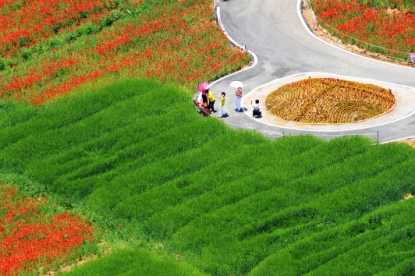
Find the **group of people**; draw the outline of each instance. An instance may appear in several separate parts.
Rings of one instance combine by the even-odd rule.
[[[239,112],[243,112],[242,105],[241,107],[242,91],[242,87],[238,87],[235,92],[235,103],[236,107],[235,111]],[[253,108],[253,117],[256,118],[256,116],[262,116],[262,113],[260,107],[258,98],[257,100],[256,98],[254,106],[251,99],[251,105]]]
[[[215,98],[212,92],[207,88],[201,92],[202,100],[204,106],[208,108],[211,113],[217,112],[214,107],[215,102]],[[221,118],[229,116],[227,112],[225,112],[224,108],[226,96],[226,92],[221,92],[219,99],[219,118]],[[241,105],[242,95],[242,87],[238,87],[235,92],[235,103],[236,107],[235,112],[244,112]],[[253,111],[252,115],[255,119],[256,116],[261,116],[262,114],[259,103],[257,98],[254,105],[251,100],[251,106],[253,107]]]
[[[214,106],[216,101],[215,97],[208,87],[207,89],[202,90],[200,94],[201,98],[201,99],[197,101],[200,105],[204,107],[208,112],[212,113],[216,113],[215,106]],[[219,97],[219,118],[227,117],[228,115],[224,110],[225,101],[226,93],[222,91]]]

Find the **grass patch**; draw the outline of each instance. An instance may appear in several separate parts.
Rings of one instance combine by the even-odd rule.
[[[78,267],[73,273],[90,274],[106,270],[109,274],[138,274],[146,272],[150,275],[170,274],[174,275],[206,273],[212,275],[265,275],[277,270],[279,275],[295,275],[309,273],[340,273],[361,254],[372,257],[362,258],[351,269],[355,272],[366,265],[366,272],[409,271],[415,253],[408,246],[412,241],[412,199],[401,201],[408,193],[415,193],[414,179],[415,153],[408,145],[395,143],[379,145],[364,137],[344,137],[328,141],[311,136],[286,137],[274,140],[254,131],[234,130],[215,118],[201,116],[195,111],[187,90],[149,80],[126,80],[111,85],[61,98],[36,108],[5,103],[7,114],[2,120],[8,126],[0,131],[1,140],[0,161],[4,181],[13,182],[28,191],[28,182],[39,183],[37,193],[54,195],[66,207],[90,214],[91,221],[103,231],[102,241],[116,252]]]

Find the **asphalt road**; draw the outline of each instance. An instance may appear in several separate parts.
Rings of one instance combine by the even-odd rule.
[[[245,45],[253,57],[253,63],[249,68],[227,76],[216,81],[211,84],[211,90],[218,97],[220,92],[224,91],[227,95],[225,109],[230,116],[222,119],[233,128],[254,129],[264,134],[275,138],[287,135],[310,134],[329,139],[345,135],[365,135],[382,143],[415,137],[415,69],[379,61],[356,55],[329,44],[312,34],[301,15],[301,0],[232,0],[226,1],[220,0],[216,6],[216,14],[232,43],[241,46]],[[285,80],[304,75],[304,78],[315,73],[334,74],[338,76],[351,79],[355,78],[369,83],[380,82],[386,87],[398,87],[411,92],[404,94],[411,96],[399,101],[397,105],[405,104],[405,112],[399,114],[399,118],[386,117],[362,123],[354,123],[341,126],[337,125],[321,127],[287,124],[252,118],[249,100],[256,91],[281,80]],[[242,102],[247,112],[235,112],[234,94],[235,89],[229,86],[230,82],[235,80],[242,81],[244,94]]]

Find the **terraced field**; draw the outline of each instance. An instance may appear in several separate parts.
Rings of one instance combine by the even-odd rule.
[[[415,192],[415,153],[408,145],[393,143],[380,146],[363,137],[345,137],[328,141],[311,136],[288,137],[272,140],[255,131],[235,130],[215,118],[206,118],[195,112],[186,90],[147,80],[128,80],[82,94],[73,99],[64,97],[35,109],[13,102],[3,103],[1,122],[4,127],[0,132],[0,167],[4,177],[24,187],[24,179],[45,185],[48,193],[68,200],[71,208],[87,210],[97,226],[104,231],[101,241],[114,249],[112,253],[78,267],[71,272],[76,275],[91,275],[99,271],[101,275],[116,275],[121,273],[159,275],[268,275],[272,271],[279,275],[324,274],[337,275],[346,269],[355,274],[405,273],[413,269],[415,252],[413,248],[414,200],[403,200],[406,195]],[[167,99],[171,104],[167,106],[163,104]],[[151,99],[152,105],[145,104]]]
[[[17,191],[1,204],[12,207],[0,211],[0,219],[10,224],[0,226],[0,241],[11,249],[25,247],[24,257],[32,257],[32,263],[16,260],[13,272],[5,264],[18,254],[0,249],[0,275],[11,275],[19,273],[41,275],[61,270],[73,275],[407,275],[415,275],[414,229],[415,151],[407,145],[395,143],[381,145],[365,137],[349,136],[328,141],[312,136],[300,136],[272,139],[256,131],[232,128],[216,118],[200,116],[193,108],[192,91],[201,81],[217,79],[243,67],[249,60],[248,54],[231,45],[214,21],[211,1],[163,0],[38,1],[0,0],[1,37],[0,46],[0,184],[2,191]],[[65,239],[73,247],[57,248],[41,230],[31,234],[21,221],[28,217],[19,204],[19,198],[27,202],[38,201],[40,217],[26,223],[50,222],[54,214],[71,213],[76,220],[63,215],[63,226],[72,225],[80,231],[48,231],[52,240],[63,247]],[[34,253],[37,248],[24,245],[31,237],[46,245],[49,253],[65,253],[62,259]],[[16,239],[12,245],[6,237]],[[23,238],[13,233],[26,233]]]

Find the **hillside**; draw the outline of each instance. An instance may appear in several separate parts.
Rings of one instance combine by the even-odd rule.
[[[193,0],[61,0],[45,1],[3,0],[0,4],[0,203],[0,275],[51,275],[59,271],[74,275],[350,275],[415,275],[414,231],[415,153],[409,145],[394,143],[381,145],[365,137],[351,136],[328,141],[312,136],[297,136],[272,139],[256,131],[232,128],[218,118],[202,116],[195,111],[192,98],[198,84],[203,81],[212,81],[243,67],[249,62],[249,54],[231,45],[214,20],[212,1]],[[382,18],[394,19],[382,1],[362,1],[380,5],[374,7],[382,10]],[[408,52],[414,47],[396,48],[403,39],[389,34],[397,40],[392,42],[393,49]],[[19,271],[9,269],[11,258]],[[42,245],[46,253],[37,251]],[[333,20],[333,10],[327,14]]]
[[[102,253],[99,259],[78,267],[71,272],[80,275],[115,275],[125,273],[133,275],[199,275],[204,273],[214,275],[269,275],[270,271],[278,275],[338,275],[346,270],[354,275],[379,273],[402,275],[413,272],[415,254],[413,250],[414,200],[403,200],[406,195],[415,192],[415,152],[407,145],[394,143],[379,145],[364,137],[346,137],[327,141],[310,136],[286,137],[274,140],[254,131],[234,130],[215,118],[206,118],[194,111],[187,90],[149,80],[126,80],[93,90],[63,97],[34,109],[27,105],[8,101],[2,102],[0,140],[0,168],[4,179],[24,187],[29,180],[46,188],[46,192],[56,198],[67,198],[67,206],[89,215],[102,232],[101,241],[116,253]]]

